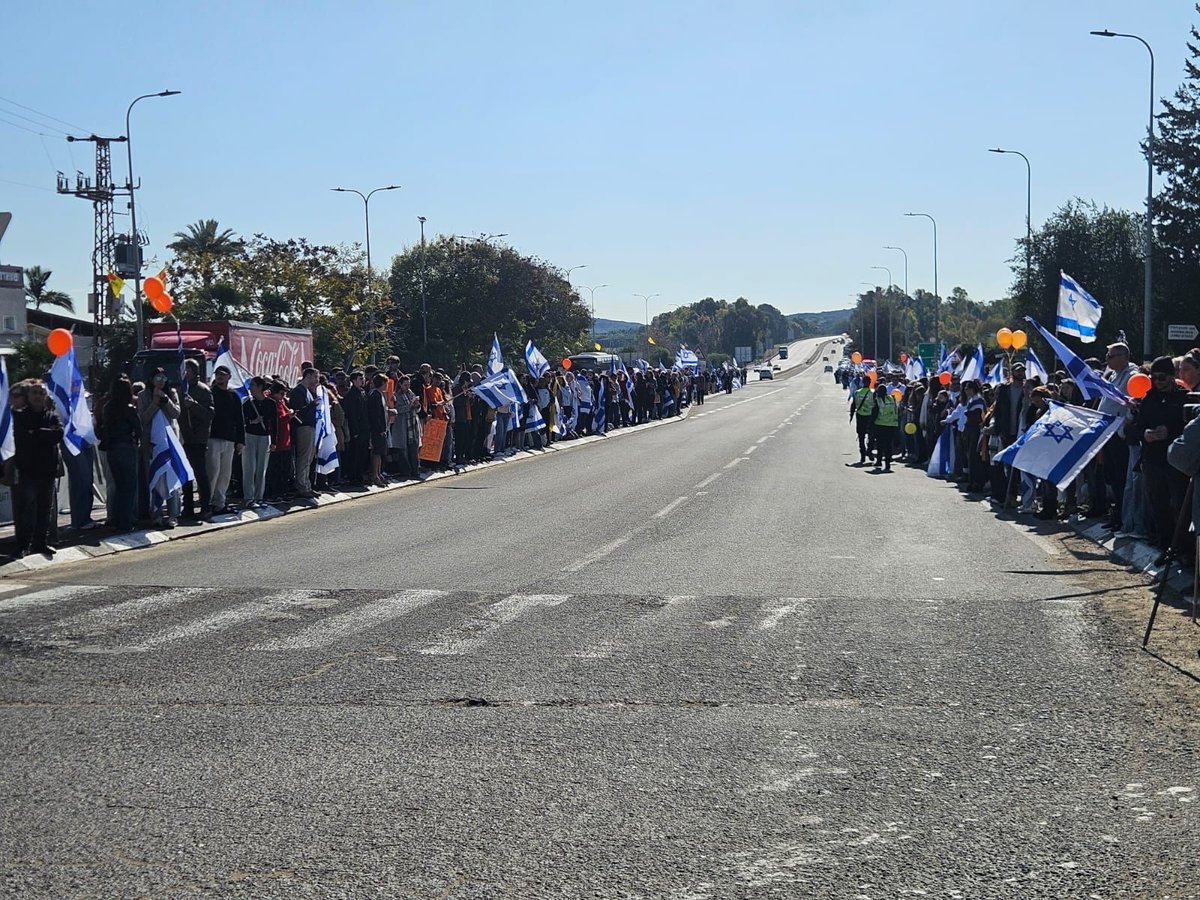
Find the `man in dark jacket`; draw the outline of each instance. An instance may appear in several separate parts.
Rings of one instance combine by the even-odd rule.
[[[245,442],[245,431],[241,397],[229,388],[230,370],[222,365],[215,368],[211,392],[213,403],[213,414],[207,451],[206,464],[211,493],[211,504],[213,513],[233,511],[226,500],[231,477],[234,456],[241,451]]]
[[[350,436],[346,449],[346,456],[344,470],[345,477],[348,482],[359,485],[363,484],[369,444],[369,434],[366,398],[363,388],[365,376],[362,370],[354,370],[349,377],[350,386],[342,400],[342,404]]]
[[[44,385],[39,380],[26,383],[25,395],[27,406],[13,410],[12,417],[15,450],[14,459],[16,471],[15,495],[18,511],[15,517],[16,531],[16,556],[24,556],[31,552],[54,556],[54,550],[50,541],[51,517],[54,513],[55,483],[61,463],[60,446],[65,432]]]
[[[295,480],[298,496],[302,498],[312,498],[316,496],[312,486],[312,468],[316,447],[316,420],[319,403],[318,392],[320,373],[316,368],[309,368],[304,371],[299,384],[290,392],[288,405],[292,410],[297,422],[293,430],[293,443],[295,450]]]
[[[1184,432],[1184,407],[1187,393],[1176,384],[1174,363],[1172,357],[1164,356],[1154,360],[1151,366],[1152,390],[1138,403],[1134,421],[1124,427],[1129,443],[1142,445],[1140,464],[1151,514],[1156,530],[1156,545],[1162,552],[1157,563],[1163,562],[1174,539],[1176,524],[1187,488],[1187,476],[1169,464],[1167,454],[1169,445]]]
[[[179,422],[182,444],[196,480],[184,485],[182,517],[193,519],[209,516],[211,509],[211,494],[209,477],[207,471],[207,448],[213,416],[213,397],[210,388],[199,376],[199,365],[194,359],[187,359],[186,364],[187,391],[182,395]]]

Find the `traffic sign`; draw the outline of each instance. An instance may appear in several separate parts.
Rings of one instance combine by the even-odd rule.
[[[918,354],[929,371],[935,370],[940,356],[938,344],[932,343],[918,343],[917,348]]]
[[[1200,332],[1195,325],[1185,324],[1172,324],[1168,326],[1167,341],[1190,341],[1196,339]]]

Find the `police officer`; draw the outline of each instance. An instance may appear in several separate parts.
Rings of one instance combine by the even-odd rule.
[[[860,461],[857,466],[865,466],[868,460],[875,457],[874,437],[872,429],[872,423],[875,413],[876,399],[868,382],[864,376],[863,383],[851,394],[851,404],[850,419],[855,422],[860,452]]]
[[[874,395],[875,405],[874,430],[876,461],[875,471],[881,471],[881,462],[883,472],[890,472],[893,453],[899,434],[899,404],[889,393],[886,385],[880,384],[876,387]]]

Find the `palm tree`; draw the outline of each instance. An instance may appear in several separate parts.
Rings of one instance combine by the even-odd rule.
[[[75,308],[72,299],[64,292],[56,290],[49,290],[45,287],[52,272],[39,266],[31,266],[25,270],[26,286],[25,291],[27,300],[32,302],[35,309],[40,310],[43,305],[61,308],[73,313]]]
[[[206,219],[187,226],[187,231],[174,233],[175,241],[167,245],[170,249],[183,256],[191,258],[196,261],[202,285],[206,289],[212,286],[214,264],[219,260],[239,253],[243,247],[243,243],[230,228],[219,230],[218,222],[213,219]]]

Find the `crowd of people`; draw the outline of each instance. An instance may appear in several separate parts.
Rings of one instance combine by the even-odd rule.
[[[218,364],[207,379],[201,361],[186,358],[179,373],[156,368],[144,384],[119,376],[85,411],[91,428],[74,428],[76,416],[54,384],[33,378],[11,386],[9,396],[14,446],[4,465],[4,482],[12,487],[16,558],[33,553],[53,555],[57,542],[57,484],[65,476],[69,483],[71,528],[81,532],[105,526],[126,533],[144,524],[171,530],[181,521],[211,522],[216,515],[316,497],[319,492],[425,478],[429,473],[674,416],[715,390],[733,390],[737,370],[642,369],[579,373],[562,367],[517,377],[525,396],[492,407],[474,388],[487,377],[483,365],[463,369],[455,377],[426,363],[407,375],[395,356],[379,367],[323,372],[305,362],[298,382],[290,385],[277,375],[253,375]],[[154,435],[159,424],[169,429],[186,458],[191,476],[160,492],[151,484],[170,448]],[[100,484],[107,509],[103,523],[93,516]],[[335,452],[321,457],[325,437]]]
[[[1062,369],[1043,377],[1027,375],[1026,366],[1017,361],[1001,384],[962,379],[953,373],[945,385],[941,375],[909,380],[900,371],[874,373],[846,365],[835,374],[849,395],[850,419],[856,426],[860,459],[853,466],[889,471],[895,458],[962,485],[968,493],[1046,520],[1065,519],[1073,515],[1100,520],[1114,533],[1149,540],[1160,550],[1159,565],[1173,548],[1184,563],[1194,566],[1195,538],[1176,528],[1182,518],[1200,534],[1200,502],[1187,507],[1188,484],[1200,463],[1200,417],[1194,413],[1200,387],[1200,347],[1176,357],[1162,356],[1143,366],[1132,361],[1129,346],[1120,342],[1107,345],[1104,358],[1086,359],[1087,366],[1124,394],[1136,373],[1149,376],[1152,388],[1141,400],[1128,397],[1124,405],[1109,397],[1084,400],[1075,379]],[[1098,410],[1123,420],[1118,431],[1066,490],[993,460],[1048,411],[1054,401]],[[939,441],[951,451],[940,453]]]

